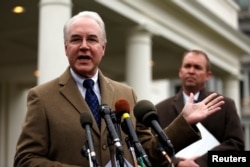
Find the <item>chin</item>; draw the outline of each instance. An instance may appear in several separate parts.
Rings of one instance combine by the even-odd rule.
[[[190,90],[191,91],[195,90],[196,88],[196,86],[192,85],[185,85],[186,89]]]
[[[186,82],[185,87],[196,87],[196,84],[191,83],[187,83]]]

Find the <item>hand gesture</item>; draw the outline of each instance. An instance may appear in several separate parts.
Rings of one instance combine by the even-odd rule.
[[[178,159],[180,160],[177,166],[178,167],[199,167],[199,165],[195,162],[195,158],[196,159],[199,157],[195,157],[187,159],[181,158]]]
[[[194,99],[194,97],[193,93],[191,93],[188,101],[185,105],[182,112],[183,116],[189,124],[194,124],[201,121],[207,117],[208,116],[220,110],[221,108],[220,106],[224,104],[224,97],[222,96],[218,96],[217,93],[213,93],[211,94],[202,101],[198,103],[193,103]]]

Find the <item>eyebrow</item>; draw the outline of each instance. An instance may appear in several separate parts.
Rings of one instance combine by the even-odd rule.
[[[72,34],[70,37],[70,38],[79,37],[81,36],[77,34]]]
[[[87,37],[91,36],[95,36],[98,37],[98,35],[96,34],[87,34]],[[71,34],[71,36],[82,36],[80,34],[74,33],[76,34]]]

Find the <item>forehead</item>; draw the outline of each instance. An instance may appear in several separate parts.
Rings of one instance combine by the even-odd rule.
[[[183,60],[183,64],[193,64],[202,66],[206,66],[207,62],[207,61],[204,55],[196,53],[192,53],[192,52],[184,56]]]
[[[101,28],[97,22],[93,19],[88,17],[82,17],[78,18],[71,23],[68,28],[68,33],[71,34],[83,34],[81,33],[92,34],[101,35]]]

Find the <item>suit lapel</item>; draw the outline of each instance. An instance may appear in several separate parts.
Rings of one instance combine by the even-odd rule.
[[[92,119],[95,120],[87,104],[80,93],[78,88],[74,80],[69,71],[69,69],[67,69],[67,70],[59,79],[59,83],[60,87],[59,90],[64,97],[69,101],[69,103],[73,105],[77,112],[79,112],[79,114],[83,112],[87,112],[91,113]],[[100,134],[100,131],[95,121],[93,121],[93,125],[92,127],[94,131],[98,134]],[[79,116],[79,120],[80,122],[80,118]]]
[[[201,89],[198,99],[199,103],[201,101],[211,94],[213,92],[210,92],[205,89],[203,89],[202,91]]]
[[[178,92],[175,97],[174,100],[175,112],[176,110],[177,114],[181,113],[184,106],[184,100],[182,92],[182,90]]]
[[[71,81],[69,82],[62,87],[61,87],[60,91],[65,98],[74,106],[79,113],[83,113],[81,112],[89,110],[87,106],[85,105],[84,104],[84,100],[81,95],[77,87],[76,88],[76,84]]]
[[[99,69],[99,85],[101,93],[101,104],[105,104],[109,105],[109,106],[112,110],[112,106],[114,106],[114,89],[108,79],[106,78],[105,77]],[[106,125],[105,120],[103,119],[101,119],[101,134],[102,134],[106,133],[107,129],[105,125]]]

